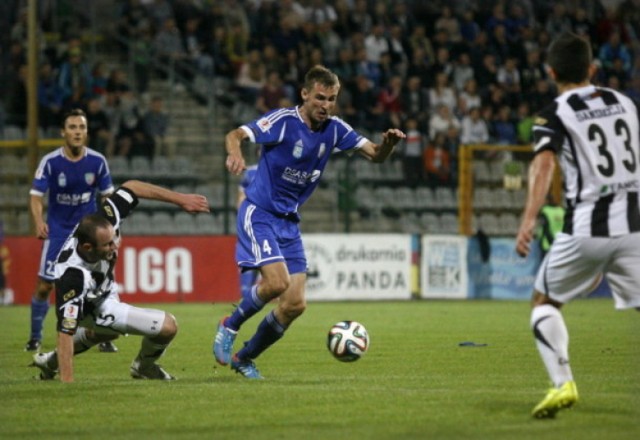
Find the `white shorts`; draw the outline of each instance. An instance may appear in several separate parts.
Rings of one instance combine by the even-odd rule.
[[[542,262],[535,281],[535,289],[560,303],[566,303],[579,296],[586,296],[595,288],[603,275],[607,278],[612,291],[616,309],[640,308],[640,232],[616,237],[578,237],[560,233],[556,238],[548,253]]]
[[[94,329],[95,333],[108,334],[129,334],[153,337],[158,335],[163,325],[165,317],[165,312],[157,309],[146,309],[133,306],[119,301],[118,295],[110,295],[103,301],[97,304],[92,316],[88,316],[80,322],[80,326]]]

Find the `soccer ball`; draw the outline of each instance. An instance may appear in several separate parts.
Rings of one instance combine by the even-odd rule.
[[[355,321],[341,321],[332,326],[328,333],[327,345],[328,349],[336,359],[342,362],[352,362],[357,360],[367,352],[370,342],[368,333],[365,327],[361,324]]]

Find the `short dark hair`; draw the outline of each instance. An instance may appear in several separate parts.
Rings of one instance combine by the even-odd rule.
[[[590,44],[587,40],[574,33],[569,32],[565,32],[553,40],[549,47],[546,63],[553,69],[556,75],[556,81],[560,83],[572,83],[577,84],[589,79],[589,68],[592,61],[592,52]]]
[[[304,88],[309,90],[313,87],[316,82],[326,87],[332,87],[340,84],[339,80],[336,74],[324,66],[320,65],[316,65],[310,69],[305,75],[304,82]]]
[[[61,120],[61,128],[64,129],[68,118],[78,116],[85,117],[83,118],[87,119],[87,115],[86,114],[83,110],[78,108],[74,108],[66,112],[63,116]]]
[[[94,246],[97,246],[96,232],[98,228],[108,228],[111,223],[104,217],[98,214],[90,214],[83,217],[80,221],[73,235],[78,239],[78,243],[81,245],[85,243],[88,243]]]

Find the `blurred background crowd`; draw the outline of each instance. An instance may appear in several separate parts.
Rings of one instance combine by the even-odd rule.
[[[39,0],[39,74],[38,89],[39,123],[44,137],[58,137],[59,115],[69,108],[82,107],[89,115],[91,146],[109,157],[172,154],[162,141],[171,122],[163,96],[148,92],[151,78],[167,78],[174,90],[189,93],[196,105],[204,105],[209,97],[201,91],[212,86],[217,104],[228,107],[236,124],[275,108],[297,104],[302,77],[309,67],[322,63],[339,74],[342,85],[338,109],[340,116],[367,135],[389,125],[404,129],[409,136],[400,151],[406,181],[411,185],[454,186],[458,149],[465,144],[527,144],[530,140],[534,113],[553,100],[555,93],[544,68],[546,47],[552,38],[565,30],[586,36],[592,43],[595,59],[600,68],[594,81],[640,98],[640,0],[514,0],[510,1],[446,0],[129,0],[125,1]],[[5,0],[0,7],[3,23],[0,75],[0,129],[5,139],[25,128],[27,111],[25,86],[27,34],[25,1]],[[98,50],[88,54],[87,27],[97,18],[101,26],[101,46],[118,55],[107,63]]]

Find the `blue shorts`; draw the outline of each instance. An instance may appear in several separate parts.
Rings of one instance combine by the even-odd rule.
[[[41,279],[52,282],[54,281],[54,266],[58,255],[68,236],[61,236],[51,237],[44,240],[38,274]]]
[[[237,236],[236,259],[238,266],[250,269],[281,261],[286,264],[290,274],[307,272],[307,262],[297,221],[274,215],[245,200],[240,207],[237,218]]]

